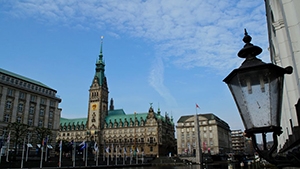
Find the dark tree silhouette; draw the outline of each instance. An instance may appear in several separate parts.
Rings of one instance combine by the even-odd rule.
[[[35,131],[37,138],[37,142],[38,144],[42,144],[43,140],[47,138],[48,138],[47,143],[48,145],[52,140],[51,141],[52,131],[50,129],[42,127],[35,127]]]
[[[18,145],[22,144],[23,140],[26,136],[26,134],[27,134],[29,130],[29,126],[25,124],[23,124],[16,122],[12,122],[14,123],[9,123],[8,125],[8,129],[11,134],[10,133],[11,141],[13,141],[14,145],[14,149],[13,160],[16,160],[16,154]]]

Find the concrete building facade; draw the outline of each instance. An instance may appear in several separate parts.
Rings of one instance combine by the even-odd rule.
[[[300,94],[300,76],[299,78],[300,70],[300,13],[299,9],[300,5],[300,0],[265,0],[267,21],[269,37],[269,46],[271,58],[272,62],[282,67],[292,66],[294,70],[292,75],[285,75],[282,111],[282,116],[281,121],[283,134],[279,138],[279,144],[278,148],[279,150],[283,149],[287,150],[300,142],[300,132],[299,128],[300,110],[300,104],[299,100]]]
[[[232,148],[232,152],[236,154],[243,154],[245,151],[245,138],[244,134],[242,130],[232,130],[231,132]]]
[[[30,126],[29,141],[34,147],[38,144],[42,144],[39,141],[38,143],[36,137],[34,130],[35,127],[51,129],[52,133],[49,139],[50,144],[54,145],[57,133],[59,129],[60,124],[59,122],[62,109],[59,108],[59,104],[61,100],[57,95],[57,91],[49,87],[42,83],[9,71],[0,68],[0,133],[4,140],[7,138],[9,132],[7,128],[9,124],[14,122],[24,124]]]
[[[213,114],[197,114],[199,124],[200,138],[200,142],[201,148],[203,153],[209,153],[213,155],[218,154],[223,154],[227,153],[231,151],[231,139],[230,128],[228,124]],[[196,155],[197,139],[198,133],[196,133],[195,124],[195,115],[188,115],[186,116],[181,116],[177,122],[176,130],[177,132],[177,149],[178,155]]]

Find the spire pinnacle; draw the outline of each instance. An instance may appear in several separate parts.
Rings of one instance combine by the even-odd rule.
[[[101,36],[101,41],[100,52],[99,59],[102,60],[103,56],[102,49],[104,36]]]

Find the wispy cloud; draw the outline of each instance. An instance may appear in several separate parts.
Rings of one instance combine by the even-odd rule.
[[[167,104],[167,106],[172,107],[177,106],[176,100],[175,99],[164,84],[164,64],[161,57],[156,57],[152,66],[149,77],[149,82],[152,87],[163,97]]]
[[[127,1],[111,0],[107,1],[95,0],[80,1],[66,0],[49,1],[47,0],[26,0],[22,1],[2,1],[2,11],[16,17],[22,18],[31,17],[42,23],[60,25],[82,30],[97,29],[105,30],[111,35],[115,37],[122,37],[116,32],[120,32],[128,36],[137,37],[154,42],[157,53],[149,77],[150,85],[154,87],[157,92],[171,104],[177,103],[164,84],[164,62],[167,61],[179,67],[187,68],[200,67],[206,67],[220,71],[227,71],[238,65],[240,61],[236,56],[237,52],[243,45],[241,40],[243,36],[243,29],[247,28],[249,33],[254,37],[255,41],[260,43],[265,50],[267,44],[265,20],[264,2],[260,0],[248,1],[250,0],[218,0],[200,1],[188,0],[184,1],[164,0],[165,1],[157,0],[145,1],[137,0]]]

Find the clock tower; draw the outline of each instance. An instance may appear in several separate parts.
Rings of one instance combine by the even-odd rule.
[[[105,119],[108,113],[108,94],[109,94],[106,77],[105,74],[105,64],[103,60],[102,46],[103,44],[103,37],[101,37],[101,41],[100,52],[98,60],[96,62],[95,74],[90,87],[89,92],[88,112],[87,127],[88,133],[87,133],[90,138],[96,141],[100,141],[98,140],[101,139],[101,134],[100,130],[102,129],[104,125]]]

